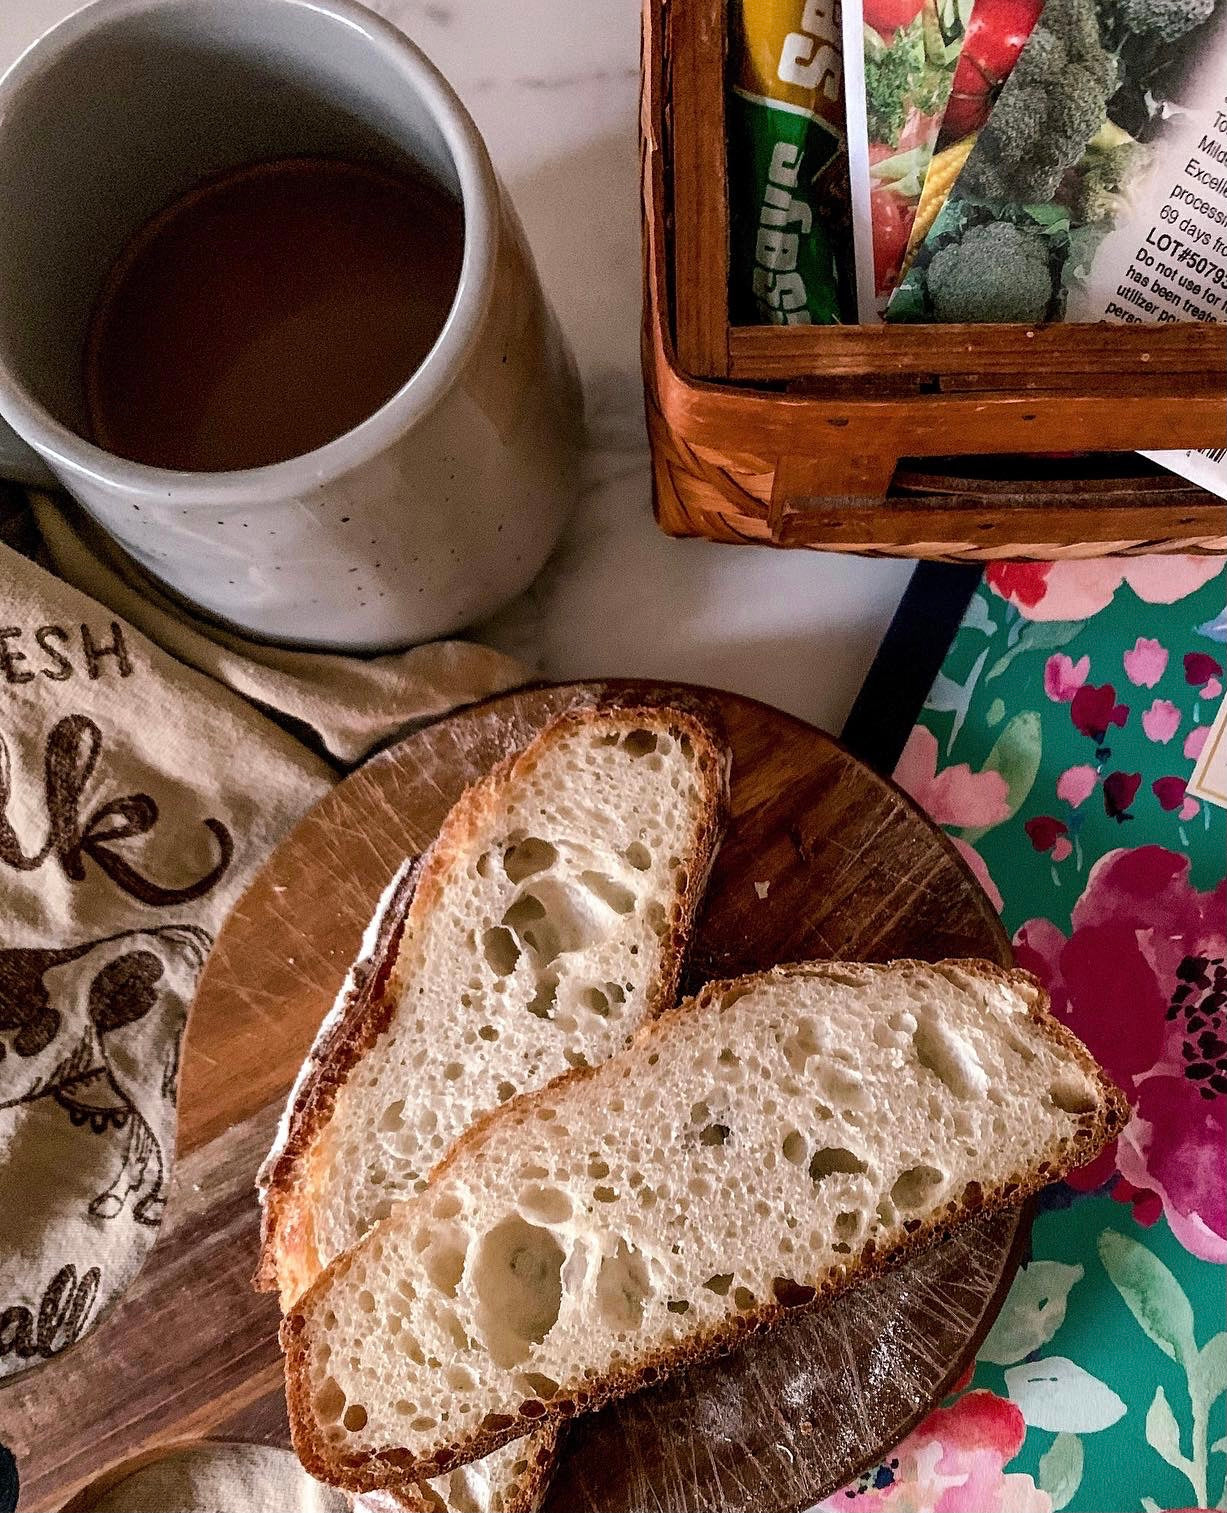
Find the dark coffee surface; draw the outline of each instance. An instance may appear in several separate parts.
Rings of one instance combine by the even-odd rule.
[[[322,158],[296,158],[249,166],[207,181],[168,206],[137,232],[119,258],[95,307],[85,359],[85,381],[93,440],[118,456],[166,468],[212,471],[259,466],[303,454],[349,431],[381,406],[409,379],[435,342],[454,299],[464,250],[463,213],[458,203],[432,182],[362,164]]]

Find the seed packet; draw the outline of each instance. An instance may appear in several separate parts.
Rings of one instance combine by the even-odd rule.
[[[1216,170],[1217,119],[1227,128],[1223,83],[1227,0],[1048,0],[949,195],[888,306],[887,320],[1034,322],[1065,319],[1222,319],[1227,246],[1227,172]],[[1196,266],[1171,264],[1172,277],[1163,281],[1170,299],[1138,284],[1123,267],[1116,281],[1108,272],[1126,242],[1134,274],[1150,282],[1148,238],[1164,233],[1167,219],[1197,219]],[[1191,291],[1179,287],[1181,272],[1198,282],[1199,296],[1185,309]],[[1209,132],[1207,153],[1189,152]]]
[[[857,265],[858,308],[862,322],[878,320],[901,272],[911,231],[973,8],[973,0],[844,0],[842,11],[848,74],[848,129]],[[851,82],[859,63],[861,78],[856,89]]]
[[[918,244],[924,241],[975,144],[977,133],[988,117],[1041,12],[1044,0],[976,0],[966,31],[937,140],[911,228],[902,270],[905,274]]]
[[[730,320],[735,324],[823,324],[855,319],[844,131],[843,76],[837,0],[728,0],[727,149],[730,221]]]

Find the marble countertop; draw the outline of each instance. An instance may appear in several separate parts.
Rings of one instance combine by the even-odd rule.
[[[713,684],[765,700],[838,732],[911,573],[911,563],[667,539],[653,522],[639,366],[638,0],[519,0],[512,8],[492,0],[366,0],[410,35],[448,76],[471,111],[522,216],[548,292],[574,347],[584,379],[590,431],[586,489],[557,556],[530,591],[485,632],[550,678],[611,675],[671,678]],[[0,10],[0,69],[53,22],[77,8],[76,0],[4,0]]]

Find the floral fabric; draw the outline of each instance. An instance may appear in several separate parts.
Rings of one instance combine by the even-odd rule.
[[[1118,1144],[1044,1197],[1027,1259],[968,1379],[887,1460],[822,1505],[855,1513],[1040,1513],[1227,1507],[1227,1306],[1224,1267],[1227,1262],[1227,966],[1224,813],[1185,794],[1185,787],[1224,692],[1224,560],[1157,557],[1121,562],[994,565],[987,570],[898,764],[896,778],[948,832],[1002,914],[1020,963],[1046,983],[1057,1014],[1081,1036],[1130,1096],[1135,1118]]]

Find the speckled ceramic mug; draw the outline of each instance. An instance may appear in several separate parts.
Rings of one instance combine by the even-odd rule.
[[[529,584],[554,545],[577,488],[580,398],[573,362],[541,290],[522,231],[471,119],[441,75],[398,30],[350,0],[100,0],[54,28],[13,66],[0,85],[0,414],[92,516],[160,583],[217,619],[272,641],[371,652],[447,634],[491,612]],[[81,354],[89,314],[105,274],[126,240],[151,214],[206,174],[252,161],[296,154],[334,154],[423,169],[459,197],[465,214],[465,244],[458,288],[444,328],[422,365],[389,401],[354,429],[301,458],[243,471],[199,473],[164,470],[119,459],[86,441]]]

